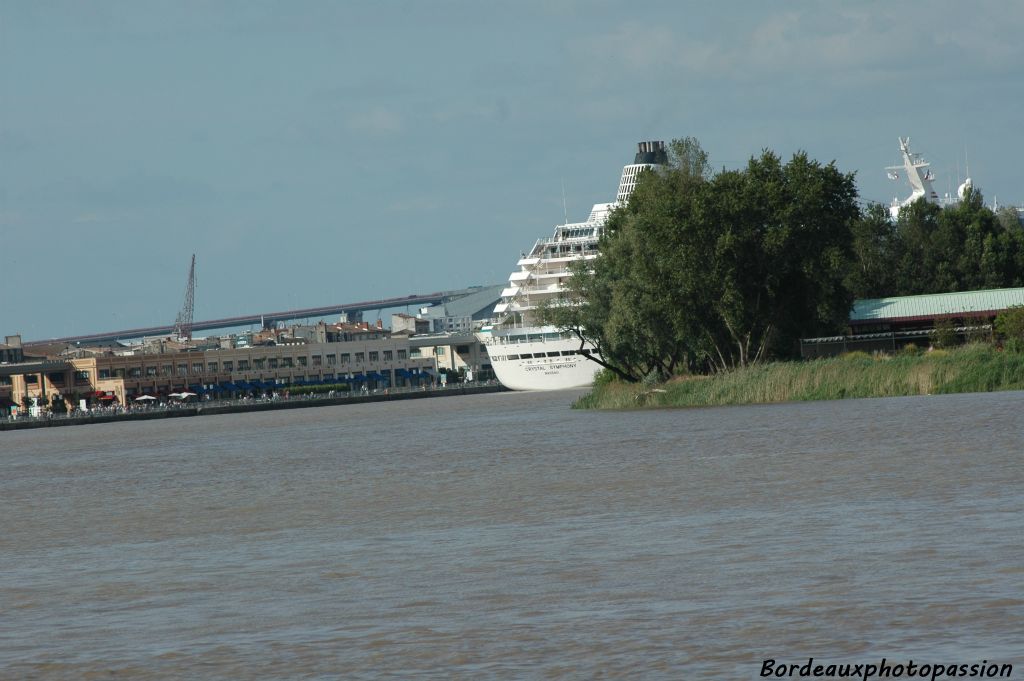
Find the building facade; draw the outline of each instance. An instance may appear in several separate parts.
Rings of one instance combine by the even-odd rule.
[[[0,343],[0,364],[17,363],[24,360],[21,337],[18,335],[13,336],[6,336],[4,343]]]
[[[291,343],[245,347],[231,347],[173,352],[145,352],[141,350],[78,356],[10,368],[18,372],[9,375],[7,388],[10,400],[19,405],[25,397],[38,399],[45,404],[52,404],[55,396],[76,407],[80,399],[126,403],[143,394],[158,396],[187,390],[225,388],[231,392],[280,389],[312,383],[346,383],[359,388],[375,389],[424,384],[435,380],[437,365],[433,356],[410,348],[408,338],[381,337],[366,340],[314,343],[297,340]]]
[[[809,359],[832,356],[855,350],[870,352],[892,353],[908,344],[929,346],[937,325],[946,324],[960,341],[993,339],[993,322],[998,315],[1012,308],[1024,306],[1024,288],[1009,288],[855,300],[849,319],[849,332],[841,336],[800,339],[801,356]]]

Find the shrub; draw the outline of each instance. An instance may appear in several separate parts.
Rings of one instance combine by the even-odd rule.
[[[965,334],[965,339],[967,343],[974,343],[991,344],[993,340],[993,327],[989,325],[978,324],[971,327]]]
[[[575,408],[629,409],[640,407],[694,407],[868,397],[885,397],[1024,389],[1024,355],[998,351],[989,344],[972,344],[949,350],[936,349],[923,356],[919,347],[912,344],[898,356],[887,362],[868,362],[850,361],[847,357],[798,362],[781,362],[762,364],[694,379],[671,381],[661,389],[649,389],[637,384],[615,381],[584,396],[574,404]]]
[[[935,322],[933,330],[930,334],[930,338],[935,348],[949,348],[957,345],[957,334],[955,325],[953,320],[949,319],[940,319]]]
[[[665,376],[658,369],[654,369],[644,376],[641,383],[645,388],[650,388],[659,384],[665,380]]]
[[[595,388],[615,382],[618,380],[617,376],[610,370],[602,368],[596,373],[593,384]]]
[[[1007,349],[1018,351],[1024,348],[1024,306],[1012,306],[995,318],[995,329],[1003,340],[1005,340]]]

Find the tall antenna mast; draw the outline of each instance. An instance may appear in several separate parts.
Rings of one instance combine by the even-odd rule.
[[[195,266],[195,254],[193,254],[189,271],[183,305],[176,318],[174,332],[176,337],[181,340],[191,340],[193,331],[194,313]]]
[[[563,207],[563,211],[564,219],[563,224],[568,224],[566,200],[564,181],[564,176],[561,180],[562,191]]]

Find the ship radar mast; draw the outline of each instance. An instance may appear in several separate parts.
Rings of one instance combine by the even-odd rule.
[[[910,148],[910,138],[898,137],[903,164],[902,166],[891,166],[886,168],[889,178],[895,180],[899,179],[898,171],[903,171],[911,187],[912,193],[902,201],[894,199],[890,207],[891,218],[896,219],[900,210],[921,198],[933,203],[939,203],[939,198],[932,184],[934,176],[929,168],[930,164],[922,159],[920,154],[913,153]]]

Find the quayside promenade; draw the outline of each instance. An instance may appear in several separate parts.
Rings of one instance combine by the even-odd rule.
[[[374,393],[345,392],[260,399],[230,400],[176,404],[165,406],[134,408],[130,410],[78,412],[68,416],[52,415],[36,417],[22,416],[0,420],[0,431],[132,421],[217,415],[286,409],[296,409],[340,405],[457,396],[500,392],[508,390],[497,383],[474,385],[458,385],[428,389],[410,388],[391,389]]]

